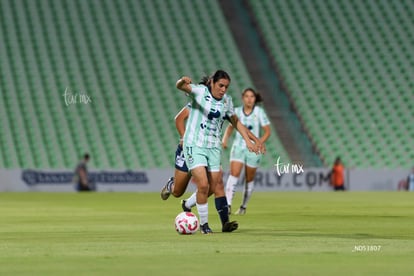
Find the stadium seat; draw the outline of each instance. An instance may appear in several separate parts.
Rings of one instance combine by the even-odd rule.
[[[88,150],[92,156],[92,166],[99,168],[171,168],[177,139],[173,117],[186,103],[188,99],[174,88],[175,80],[184,73],[199,79],[202,74],[209,74],[219,66],[229,71],[235,81],[231,88],[235,103],[240,104],[240,92],[244,87],[251,86],[251,80],[234,44],[222,14],[213,12],[220,8],[215,0],[192,3],[192,9],[209,11],[198,16],[192,14],[184,20],[175,10],[179,8],[175,1],[100,1],[40,1],[6,0],[1,2],[0,17],[5,47],[0,47],[2,80],[2,90],[16,92],[2,95],[1,103],[9,113],[2,120],[11,127],[10,135],[1,135],[2,151],[0,165],[9,168],[72,168],[81,154]],[[268,145],[268,154],[263,162],[264,167],[272,167],[275,160],[273,154],[278,154],[289,160],[274,131]],[[63,95],[67,88],[74,94],[84,93],[90,96],[93,102],[88,105],[66,105]],[[192,41],[180,39],[181,30],[188,30]],[[208,33],[198,30],[216,30],[217,41]],[[223,165],[229,165],[225,159]]]
[[[41,1],[5,0],[0,2],[0,31],[3,43],[0,52],[2,63],[0,81],[1,89],[12,93],[2,93],[0,104],[7,114],[1,122],[10,126],[10,134],[0,134],[1,149],[0,166],[8,168],[72,168],[85,151],[92,153],[91,166],[98,168],[172,168],[177,138],[173,117],[188,101],[184,94],[176,91],[174,83],[181,75],[187,74],[198,80],[205,74],[209,74],[219,68],[227,70],[234,80],[229,91],[236,105],[241,105],[240,92],[252,83],[229,30],[216,0],[186,2],[190,10],[206,12],[191,13],[185,18],[180,16],[184,2],[157,0],[129,1],[77,1],[49,0]],[[273,129],[272,135],[267,145],[268,152],[263,161],[263,168],[271,168],[276,160],[275,155],[280,155],[285,161],[290,159]],[[75,94],[84,93],[92,98],[92,103],[67,105],[63,96],[66,89]],[[228,156],[222,159],[224,168],[228,167]],[[186,37],[178,36],[180,30],[186,30]],[[214,30],[216,38],[209,32],[199,30]],[[289,48],[290,43],[284,43],[285,49]]]
[[[263,33],[264,40],[281,70],[282,77],[286,80],[287,87],[305,129],[326,165],[331,164],[334,155],[346,156],[345,162],[360,167],[411,167],[414,160],[402,158],[402,153],[406,151],[406,145],[413,145],[413,136],[403,134],[405,130],[412,132],[412,123],[414,115],[409,105],[413,98],[413,86],[407,74],[412,67],[412,54],[408,51],[414,28],[405,22],[413,22],[410,16],[414,11],[414,5],[407,5],[407,1],[338,1],[334,2],[318,1],[248,1]]]

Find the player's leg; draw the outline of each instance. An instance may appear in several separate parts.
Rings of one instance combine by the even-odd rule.
[[[236,212],[235,214],[240,215],[244,215],[246,212],[247,205],[252,195],[254,188],[254,178],[256,174],[257,168],[247,166],[245,167],[246,177],[246,185],[243,191],[242,203],[240,207]]]
[[[234,160],[230,162],[230,174],[227,180],[226,185],[225,192],[227,199],[229,205],[231,206],[235,193],[236,186],[239,180],[242,169],[244,165],[242,162]]]
[[[197,191],[194,191],[187,199],[183,199],[181,202],[181,204],[183,211],[188,212],[190,212],[193,207],[196,206],[196,199]],[[210,189],[209,190],[209,197],[215,192]],[[192,179],[192,182],[194,182],[194,179]]]
[[[261,162],[262,155],[249,152],[246,152],[246,162],[245,171],[246,185],[243,191],[243,198],[242,203],[239,209],[235,214],[242,215],[244,215],[246,212],[247,205],[252,195],[254,188],[254,182],[256,174],[257,169],[259,166]]]
[[[169,179],[161,191],[161,198],[164,200],[168,199],[171,193],[174,191],[174,196],[177,197],[181,196],[184,192],[186,188],[191,177],[190,177],[188,168],[186,164],[182,145],[178,144],[175,154],[175,172],[174,176]],[[174,188],[176,182],[178,184],[177,188]],[[180,196],[180,192],[182,192]]]
[[[191,178],[191,174],[190,173],[175,169],[174,179],[174,183],[172,186],[171,193],[173,196],[177,198],[182,196],[186,190]]]
[[[219,171],[220,175],[217,180],[214,180],[211,176],[210,179],[213,183],[213,181],[218,181],[213,192],[213,190],[211,185],[209,191],[209,196],[214,193],[215,195],[215,205],[221,221],[222,223],[222,232],[232,232],[238,228],[238,223],[235,221],[230,222],[229,217],[229,213],[227,200],[225,195],[223,178],[222,175],[222,170]],[[195,192],[187,199],[182,201],[182,207],[184,211],[191,211],[191,208],[196,205],[196,196],[197,192]]]
[[[223,175],[222,170],[220,170],[219,175],[215,189],[215,205],[222,224],[222,231],[225,232],[231,232],[237,229],[238,228],[238,224],[235,220],[230,222],[229,215],[229,208],[224,188]]]
[[[229,216],[228,205],[224,189],[223,175],[221,165],[221,149],[209,149],[209,161],[208,174],[210,186],[210,193],[214,191],[215,197],[215,205],[219,216],[222,223],[222,232],[230,232],[236,230],[238,226],[237,222],[229,222]]]
[[[209,157],[209,160],[210,166],[209,170],[211,170],[212,166],[214,166],[214,171],[218,171],[221,172],[220,160],[220,155],[221,151],[214,150],[210,150],[206,153]],[[182,201],[182,207],[184,211],[192,210],[190,209],[195,206],[197,201],[196,199],[197,191],[195,191],[189,198]],[[211,183],[211,181],[209,178],[209,184],[210,184],[209,188],[208,197],[211,195],[215,192],[215,187],[216,183]],[[194,177],[193,180],[194,182]]]
[[[205,167],[197,167],[190,170],[197,185],[196,198],[196,205],[199,216],[200,221],[201,231],[204,235],[212,232],[208,225],[208,200],[209,184]]]
[[[230,155],[230,173],[226,183],[225,192],[225,194],[227,198],[228,205],[231,206],[234,196],[237,183],[239,181],[240,175],[244,165],[244,154],[242,150],[238,147],[234,145],[233,146]],[[229,212],[231,212],[230,209]]]
[[[196,191],[192,193],[190,197],[181,201],[181,204],[183,211],[188,212],[190,212],[193,207],[196,206],[196,201],[197,191]]]
[[[206,234],[213,233],[208,224],[208,203],[209,183],[206,168],[208,165],[208,158],[207,160],[208,153],[206,149],[195,147],[187,146],[184,150],[185,160],[187,165],[191,172],[193,179],[197,186],[196,199],[196,204],[200,222],[200,227],[201,233]]]
[[[231,206],[235,194],[236,186],[239,180],[242,169],[244,165],[242,162],[236,161],[231,161],[230,164],[230,173],[226,183],[225,192],[229,206]]]

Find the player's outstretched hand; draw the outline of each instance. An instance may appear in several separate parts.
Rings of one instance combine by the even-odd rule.
[[[191,84],[192,82],[191,78],[187,76],[183,76],[181,79],[183,83],[187,84]]]
[[[261,153],[260,152],[260,147],[257,145],[249,141],[250,142],[246,143],[246,145],[249,151],[251,152],[255,152],[257,154]]]
[[[261,154],[265,154],[266,152],[266,147],[264,143],[262,143],[258,146],[260,146],[260,152]]]

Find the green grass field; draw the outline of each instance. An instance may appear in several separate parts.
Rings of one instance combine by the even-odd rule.
[[[414,275],[414,194],[394,192],[303,193],[299,192],[267,193],[256,192],[253,197],[245,216],[232,218],[239,221],[240,229],[232,233],[221,233],[218,216],[214,208],[214,201],[210,199],[210,225],[216,233],[209,235],[180,236],[176,233],[173,224],[174,218],[180,211],[179,199],[171,198],[167,201],[161,201],[158,193],[95,193],[87,194],[65,193],[0,193],[0,275],[205,275],[410,275]],[[241,195],[237,194],[235,202],[239,202]]]

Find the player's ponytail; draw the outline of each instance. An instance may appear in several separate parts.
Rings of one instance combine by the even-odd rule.
[[[226,79],[230,81],[231,81],[231,79],[228,73],[223,70],[218,70],[210,76],[204,76],[199,83],[200,84],[207,86],[210,91],[211,89],[211,82],[215,83],[216,82],[221,79]]]
[[[203,76],[200,82],[198,83],[206,86],[209,86],[210,82],[210,77],[208,76]]]

